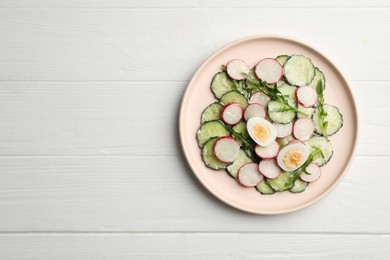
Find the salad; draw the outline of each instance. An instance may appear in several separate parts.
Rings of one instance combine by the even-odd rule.
[[[276,192],[287,191],[294,193],[303,192],[311,182],[317,181],[321,175],[321,167],[328,163],[332,157],[333,153],[332,145],[329,137],[337,133],[343,125],[343,118],[337,106],[325,103],[324,93],[326,85],[325,75],[319,68],[315,67],[311,60],[303,55],[294,54],[262,59],[251,69],[247,63],[239,59],[235,59],[221,66],[221,71],[215,74],[211,82],[211,90],[217,100],[204,109],[201,116],[201,124],[197,134],[197,139],[205,165],[214,170],[226,170],[242,187],[254,187],[262,194],[272,195]]]

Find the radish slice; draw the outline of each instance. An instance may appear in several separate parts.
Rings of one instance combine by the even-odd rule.
[[[277,161],[274,159],[268,159],[266,160],[262,160],[259,164],[259,171],[266,177],[270,179],[273,179],[277,177],[282,173],[282,169],[278,166]]]
[[[254,104],[250,104],[245,110],[244,113],[244,117],[246,121],[253,117],[259,117],[264,118],[266,117],[266,113],[264,108],[262,105],[255,103]]]
[[[252,94],[249,100],[250,105],[251,104],[256,103],[262,105],[263,107],[267,107],[268,103],[271,99],[267,95],[262,92],[256,92]]]
[[[301,141],[307,141],[313,134],[315,129],[314,128],[314,124],[312,119],[306,118],[301,118],[296,120],[293,126],[293,134],[295,138]]]
[[[216,140],[216,141],[213,148],[214,155],[215,155],[217,159],[223,162],[228,163],[232,162],[237,159],[239,153],[240,147],[239,143],[233,138],[229,136],[223,136]]]
[[[281,124],[273,123],[273,124],[275,127],[277,132],[277,136],[278,138],[282,138],[286,137],[292,133],[292,131],[293,125],[291,121],[290,123],[286,124]]]
[[[243,109],[241,105],[237,102],[233,102],[224,106],[222,110],[221,115],[222,119],[226,124],[233,125],[237,124],[242,118],[243,114]]]
[[[263,147],[265,146],[256,145],[255,150],[255,152],[258,156],[259,157],[263,159],[268,159],[275,158],[279,152],[280,146],[276,141],[271,144],[267,146]]]
[[[243,73],[248,74],[250,71],[250,69],[246,62],[245,62],[242,60],[238,59],[234,59],[227,63],[226,68],[226,70],[228,74],[232,79],[239,80],[243,80],[246,78],[241,74]]]
[[[298,102],[300,104],[305,107],[311,107],[315,105],[318,99],[317,94],[315,89],[309,86],[302,86],[304,87],[299,87],[296,91],[295,95]]]
[[[306,171],[311,174],[310,175],[305,173],[306,172],[301,173],[300,176],[301,179],[306,182],[313,182],[319,179],[321,175],[321,171],[320,167],[316,164],[315,163],[311,163],[306,167]]]
[[[260,173],[258,165],[255,163],[249,163],[245,164],[239,169],[238,174],[238,180],[241,185],[247,187],[253,187],[259,184],[264,178],[262,174]]]
[[[281,66],[279,62],[274,59],[270,58],[267,58],[262,60],[256,65],[255,69],[255,73],[258,78],[264,81],[268,84],[273,84],[280,80],[283,75],[284,71],[282,66]]]

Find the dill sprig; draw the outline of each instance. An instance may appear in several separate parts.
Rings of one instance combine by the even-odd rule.
[[[327,131],[328,121],[325,119],[328,114],[327,113],[324,109],[324,90],[325,88],[323,80],[319,80],[318,84],[317,82],[316,90],[318,99],[317,104],[318,116],[319,126],[325,137],[328,142],[328,136]]]

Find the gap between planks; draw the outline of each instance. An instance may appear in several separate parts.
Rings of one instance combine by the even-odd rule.
[[[376,237],[374,236],[390,237],[390,233],[378,233],[356,232],[285,232],[275,231],[271,232],[245,231],[238,231],[234,232],[230,231],[141,231],[143,232],[137,231],[1,231],[0,235],[182,235],[180,234],[187,235],[288,235],[305,236],[309,235],[314,236],[344,236],[348,235],[355,236],[367,236]]]
[[[386,5],[380,6],[344,6],[340,7],[332,6],[325,6],[321,7],[311,6],[303,7],[305,6],[292,7],[294,6],[282,7],[261,7],[249,5],[245,7],[220,7],[214,6],[204,7],[198,6],[200,7],[0,7],[0,10],[66,10],[72,11],[74,10],[89,11],[87,10],[95,11],[93,10],[104,11],[112,11],[119,10],[117,11],[128,10],[146,10],[144,11],[152,10],[196,10],[219,9],[217,10],[232,9],[236,10],[259,9],[263,10],[266,9],[281,9],[294,10],[305,9],[303,10],[311,9],[309,10],[318,9],[348,9],[346,10],[355,9],[365,9],[363,10],[372,9],[390,9],[390,7]]]

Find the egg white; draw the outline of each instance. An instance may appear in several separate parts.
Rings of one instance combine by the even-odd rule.
[[[296,143],[290,144],[281,149],[277,157],[277,162],[278,164],[283,170],[288,171],[293,171],[297,169],[303,165],[308,158],[310,154],[310,148],[306,145],[302,143],[298,142],[300,143]],[[297,150],[301,152],[303,156],[302,157],[301,161],[296,166],[291,168],[287,167],[283,159],[286,153],[293,150]]]
[[[247,122],[247,129],[250,136],[258,145],[263,146],[267,146],[273,143],[276,139],[277,133],[276,129],[272,123],[265,119],[260,117],[251,117]],[[269,130],[269,137],[265,140],[260,140],[255,136],[253,132],[254,128],[257,125],[262,125],[268,128]]]

